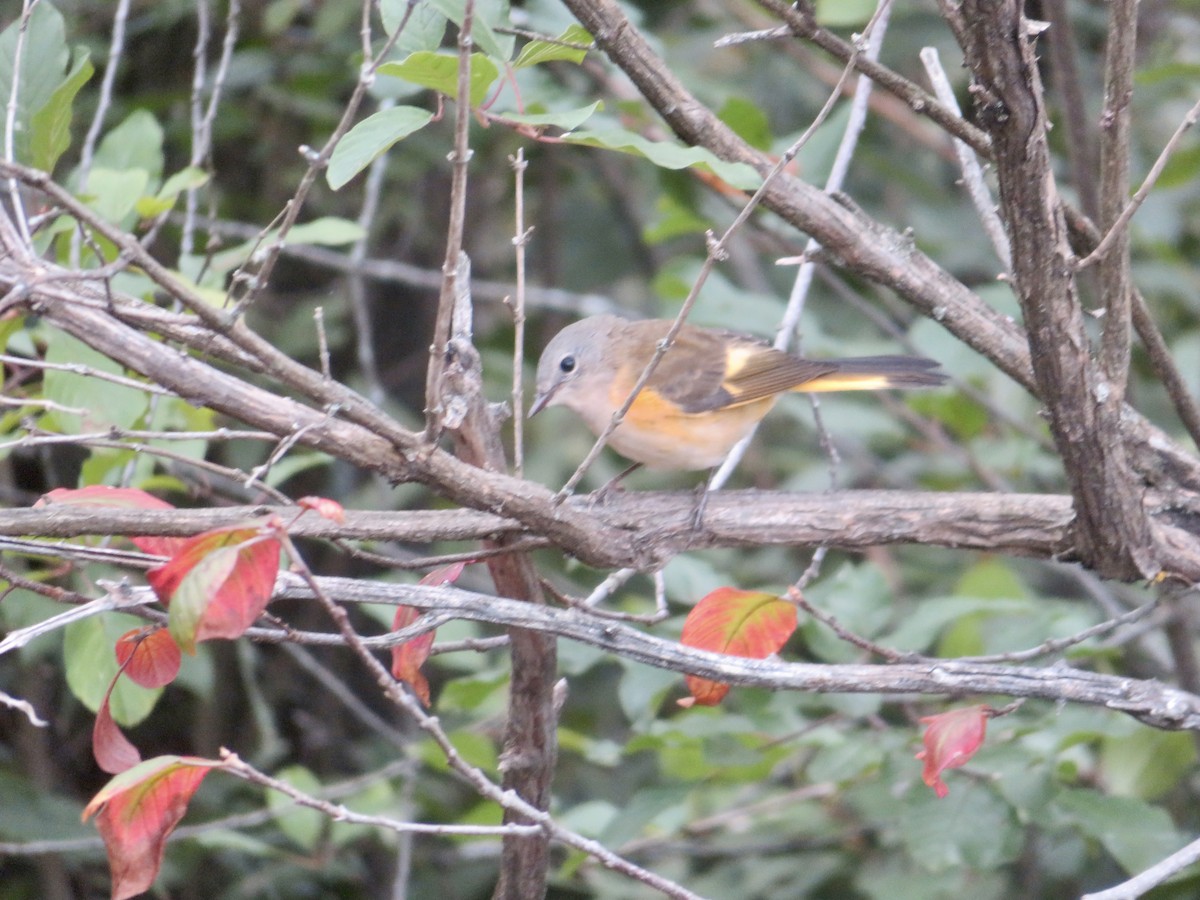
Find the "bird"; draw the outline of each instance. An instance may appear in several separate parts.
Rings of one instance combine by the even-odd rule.
[[[639,466],[666,471],[691,471],[716,468],[740,440],[749,434],[783,393],[935,387],[947,381],[936,360],[898,355],[834,359],[807,359],[786,353],[757,338],[735,332],[684,324],[610,437],[607,444],[635,464],[615,481]],[[632,320],[604,313],[565,326],[546,346],[537,365],[535,397],[527,414],[531,417],[551,406],[565,406],[577,414],[594,434],[601,434],[627,399],[674,322],[666,319]]]

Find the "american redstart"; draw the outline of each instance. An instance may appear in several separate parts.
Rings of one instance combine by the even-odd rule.
[[[608,442],[613,449],[636,463],[663,470],[698,470],[717,466],[743,437],[768,413],[781,393],[925,387],[941,385],[947,379],[934,360],[907,355],[815,360],[796,357],[746,335],[684,324]],[[668,320],[629,321],[612,315],[596,315],[567,326],[550,341],[539,360],[531,417],[548,406],[563,405],[575,411],[595,434],[600,435],[626,400],[673,323]]]

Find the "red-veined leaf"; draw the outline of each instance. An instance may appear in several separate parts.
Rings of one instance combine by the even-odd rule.
[[[343,506],[336,501],[328,498],[312,496],[307,496],[297,500],[297,505],[302,508],[311,510],[324,517],[338,524],[345,524],[345,511]]]
[[[139,489],[114,487],[103,485],[93,485],[78,489],[59,488],[44,494],[34,505],[64,504],[76,506],[84,506],[156,510],[163,509],[175,509],[173,505]],[[129,538],[142,552],[168,557],[176,555],[187,539],[155,536],[133,536]]]
[[[98,813],[96,823],[106,846],[111,871],[113,900],[126,900],[150,888],[160,868],[166,839],[185,813],[190,799],[210,769],[219,765],[216,761],[190,757],[164,756],[148,760],[115,776],[92,800],[83,812],[83,821]]]
[[[794,605],[772,594],[746,591],[725,587],[714,590],[697,603],[685,620],[680,641],[686,646],[737,656],[762,659],[778,651],[796,629],[797,613]],[[729,685],[690,674],[685,678],[692,696],[679,701],[681,705],[716,705],[728,693]]]
[[[123,734],[111,716],[110,701],[112,692],[120,673],[114,677],[97,712],[93,730],[93,755],[99,767],[105,772],[115,775],[125,771],[137,765],[141,760],[139,751]]]
[[[915,758],[924,761],[923,780],[941,799],[948,795],[949,789],[942,779],[942,774],[948,769],[960,767],[966,764],[982,745],[986,731],[986,722],[993,710],[983,704],[951,710],[938,715],[921,718],[921,722],[928,725],[923,738],[924,749],[917,754]]]
[[[147,688],[158,688],[170,683],[178,673],[181,663],[181,652],[168,630],[158,626],[131,630],[119,638],[115,647],[116,658],[124,673],[136,683]]]
[[[391,672],[396,679],[408,684],[424,706],[430,706],[430,688],[428,682],[420,668],[427,659],[435,637],[435,631],[431,631],[392,648],[392,659]],[[408,606],[398,606],[392,626],[393,631],[399,630],[412,624],[424,614],[421,610]]]
[[[181,552],[167,563],[147,572],[147,578],[158,596],[169,608],[169,626],[171,634],[182,650],[194,654],[196,642],[216,638],[236,638],[252,625],[269,602],[277,573],[281,546],[279,540],[258,527],[234,526],[210,531],[189,539]]]

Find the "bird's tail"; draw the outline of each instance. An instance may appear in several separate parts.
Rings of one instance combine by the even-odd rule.
[[[822,360],[831,367],[831,371],[795,387],[795,391],[816,392],[858,390],[878,390],[902,388],[934,387],[945,383],[947,376],[939,370],[940,364],[928,358],[893,355]]]

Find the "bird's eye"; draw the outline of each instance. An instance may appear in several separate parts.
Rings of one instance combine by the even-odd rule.
[[[560,362],[560,368],[563,373],[570,373],[576,368],[576,362],[574,356],[569,355],[562,358]]]

